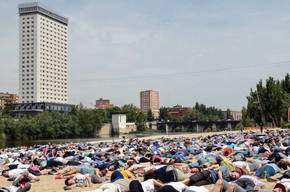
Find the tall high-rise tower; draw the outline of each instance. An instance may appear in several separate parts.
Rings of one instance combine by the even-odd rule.
[[[68,104],[68,90],[67,86],[68,64],[68,19],[47,8],[38,2],[30,3],[19,4],[19,84],[19,103],[35,103],[39,102],[58,103]]]
[[[155,118],[159,117],[159,92],[150,90],[146,90],[148,91],[141,91],[140,94],[140,105],[141,111],[146,114],[147,114],[148,111],[151,110]]]

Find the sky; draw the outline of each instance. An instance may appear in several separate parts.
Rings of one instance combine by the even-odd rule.
[[[177,0],[69,0],[37,0],[48,7],[69,19],[69,54],[68,75],[69,103],[74,104],[82,103],[86,106],[92,106],[99,97],[110,99],[113,104],[120,106],[126,104],[133,104],[139,107],[139,92],[143,90],[159,90],[161,106],[173,106],[178,104],[190,107],[196,102],[223,109],[241,110],[242,107],[247,105],[247,98],[251,88],[254,88],[259,80],[264,80],[271,76],[277,79],[282,79],[290,69],[290,1],[274,0]],[[18,43],[19,38],[18,29],[18,4],[31,1],[21,0],[0,0],[0,92],[18,93]]]

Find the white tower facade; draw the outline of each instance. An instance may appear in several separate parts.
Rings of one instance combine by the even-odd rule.
[[[29,3],[19,4],[19,84],[19,103],[33,103],[40,102],[59,103],[68,104],[68,87],[67,83],[68,73],[68,19],[47,8],[43,5],[37,2]]]

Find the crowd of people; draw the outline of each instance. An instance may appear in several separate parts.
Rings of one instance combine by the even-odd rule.
[[[290,185],[290,171],[288,167],[290,163],[290,139],[288,130],[268,130],[263,133],[251,132],[227,134],[221,134],[193,137],[180,136],[173,138],[164,137],[157,139],[124,139],[117,142],[77,143],[40,145],[28,147],[8,148],[0,150],[0,163],[1,175],[11,181],[11,185],[0,188],[0,192],[25,192],[33,188],[33,182],[41,182],[41,175],[50,175],[56,179],[63,179],[64,190],[70,190],[74,188],[88,192],[87,187],[98,184],[95,190],[89,190],[92,192],[209,192],[219,192],[223,191],[232,192],[265,191],[266,182],[276,182],[275,186],[271,191],[276,192],[287,192]],[[209,190],[206,186],[211,184],[215,185]]]

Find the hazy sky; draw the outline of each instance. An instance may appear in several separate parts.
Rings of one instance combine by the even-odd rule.
[[[172,106],[176,104],[192,106],[196,101],[223,109],[230,108],[234,110],[238,110],[247,105],[246,97],[260,79],[265,79],[269,76],[280,79],[290,72],[290,1],[236,0],[117,0],[38,0],[53,10],[69,18],[69,103],[76,104],[82,102],[86,105],[92,104],[100,97],[111,99],[112,104],[121,105],[129,103],[139,106],[139,91],[151,89],[160,91],[160,106]],[[24,0],[0,0],[0,92],[7,92],[18,93],[18,3],[29,2]]]

